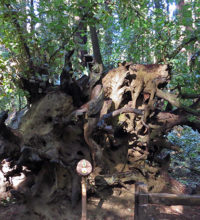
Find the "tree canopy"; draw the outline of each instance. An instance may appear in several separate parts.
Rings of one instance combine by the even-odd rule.
[[[178,1],[159,1],[155,0],[149,1],[145,0],[139,1],[122,1],[112,0],[86,1],[54,0],[50,1],[40,0],[41,1],[34,0],[14,1],[1,1],[0,7],[1,11],[0,18],[1,60],[1,109],[4,109],[6,105],[18,106],[24,95],[28,96],[20,82],[21,77],[30,78],[34,76],[42,77],[51,82],[56,83],[59,79],[64,63],[64,58],[66,51],[75,50],[73,56],[74,76],[80,78],[83,74],[87,73],[87,69],[82,64],[80,53],[94,54],[92,47],[91,36],[89,27],[95,27],[95,30],[98,35],[101,54],[105,68],[109,69],[110,66],[115,66],[117,62],[121,62],[125,60],[143,64],[154,63],[166,63],[172,65],[172,79],[169,87],[175,91],[179,90],[185,99],[187,95],[194,96],[199,94],[199,6],[199,1],[186,1],[182,0]],[[13,97],[19,97],[18,101],[14,101]]]

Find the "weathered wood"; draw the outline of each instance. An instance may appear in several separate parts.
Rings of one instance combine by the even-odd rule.
[[[136,183],[135,186],[135,205],[134,220],[143,220],[148,219],[147,216],[147,208],[148,204],[152,204],[167,205],[167,206],[174,205],[196,206],[200,206],[200,195],[192,195],[182,194],[182,195],[163,193],[148,193],[147,187],[145,184],[141,183]]]
[[[132,108],[131,107],[126,105],[125,107],[121,108],[107,114],[104,114],[101,118],[97,125],[99,127],[103,127],[105,124],[105,119],[112,117],[114,117],[120,114],[125,113],[132,113],[140,115],[143,115],[143,111],[138,109]]]
[[[87,220],[87,197],[86,182],[86,178],[84,177],[82,177],[82,183],[81,181],[82,189],[82,215],[81,220]]]
[[[92,166],[90,162],[84,159],[83,159],[79,161],[76,168],[77,173],[82,176],[82,182],[81,180],[82,189],[82,216],[81,220],[87,220],[87,185],[86,176],[88,176],[92,171]]]
[[[135,203],[134,216],[134,220],[142,220],[146,219],[147,207],[148,202],[148,198],[147,194],[148,192],[147,185],[145,185],[145,184],[140,182],[135,184]],[[142,194],[139,193],[143,193],[142,195],[145,195],[141,197],[140,195]]]
[[[96,184],[96,185],[107,186],[113,186],[126,183],[127,182],[132,181],[136,182],[141,181],[141,179],[145,181],[145,177],[139,172],[141,171],[134,169],[136,170],[124,172],[120,172],[112,174],[100,175],[96,176],[95,180]]]
[[[184,194],[180,195],[164,193],[151,193],[149,194],[148,194],[148,198],[146,198],[147,196],[146,194],[141,194],[139,195],[140,199],[140,203],[141,202],[145,201],[144,202],[143,204],[147,204],[146,203],[145,199],[147,199],[149,204],[155,204],[172,205],[181,205],[192,206],[196,206],[200,205],[200,196],[198,195],[188,195]]]

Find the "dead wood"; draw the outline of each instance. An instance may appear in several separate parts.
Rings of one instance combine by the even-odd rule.
[[[49,92],[34,103],[22,119],[19,129],[23,136],[23,140],[4,124],[6,113],[2,114],[0,118],[0,153],[2,159],[9,157],[12,163],[11,167],[18,166],[16,170],[7,174],[12,180],[16,174],[23,172],[27,179],[16,187],[12,184],[9,186],[20,193],[14,193],[20,197],[24,196],[27,203],[38,200],[49,204],[66,200],[69,208],[67,212],[72,212],[71,206],[76,207],[80,197],[80,179],[77,175],[75,169],[77,162],[83,158],[93,162],[93,172],[89,178],[93,181],[88,187],[93,193],[102,194],[102,189],[109,189],[109,187],[125,187],[139,181],[145,182],[153,192],[159,192],[169,188],[166,182],[179,186],[177,182],[171,180],[166,172],[171,158],[163,158],[159,155],[163,148],[169,148],[175,150],[180,150],[176,146],[172,146],[162,137],[175,125],[189,122],[187,116],[193,112],[183,109],[170,112],[164,111],[164,100],[168,100],[173,105],[178,106],[177,96],[168,97],[163,90],[169,79],[168,65],[144,65],[128,63],[123,63],[103,76],[97,75],[101,68],[92,71],[90,77],[77,84],[80,90],[85,89],[84,98],[75,103],[76,91],[65,90],[63,85],[70,86],[70,82],[63,79],[62,88]],[[181,116],[182,111],[187,112],[186,117]],[[69,76],[69,72],[62,72],[65,79],[65,73]],[[195,107],[198,111],[198,102]],[[36,204],[32,209],[38,208]],[[108,193],[112,194],[112,190]]]
[[[146,197],[146,201],[148,201],[149,202],[145,204],[155,204],[172,205],[181,205],[196,206],[200,205],[200,196],[196,195],[180,195],[164,193],[152,193],[148,194],[140,194],[141,200],[145,199],[141,197]]]

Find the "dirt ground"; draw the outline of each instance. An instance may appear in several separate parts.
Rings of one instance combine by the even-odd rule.
[[[126,188],[113,188],[113,192],[111,189],[100,192],[99,197],[92,195],[88,195],[88,220],[134,220],[134,186],[133,184]],[[47,204],[43,204],[42,201],[37,200],[37,199],[33,202],[22,204],[15,202],[15,204],[7,204],[0,206],[0,220],[53,220],[57,219],[62,220],[77,220],[81,219],[81,201],[75,209],[72,209],[70,204],[64,199]],[[147,220],[169,220],[173,219],[178,220],[200,220],[200,207],[172,206],[149,205],[147,209]],[[37,208],[33,210],[31,204],[36,203],[41,204]],[[36,207],[35,204],[32,206]]]

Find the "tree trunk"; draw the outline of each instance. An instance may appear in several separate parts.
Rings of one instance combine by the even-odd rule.
[[[31,28],[31,32],[33,32],[35,28],[34,26],[35,26],[34,22],[35,24],[34,19],[34,0],[31,0],[30,3],[31,19],[31,23],[30,24]]]
[[[105,7],[106,11],[110,14],[111,18],[108,23],[108,27],[105,33],[104,38],[105,43],[105,47],[104,51],[105,49],[104,55],[106,58],[106,63],[107,61],[106,65],[109,65],[111,60],[110,58],[112,55],[113,42],[112,38],[112,34],[114,30],[114,27],[112,17],[112,9],[109,7],[110,1],[105,1]]]
[[[76,32],[75,37],[75,43],[76,41],[79,46],[78,54],[78,58],[79,57],[81,61],[81,65],[84,66],[86,66],[86,64],[84,60],[84,56],[87,54],[87,50],[85,49],[87,42],[87,26],[85,22],[80,20],[82,18],[78,17],[77,16],[76,21],[80,22],[79,23],[79,30]]]
[[[95,26],[90,26],[90,31],[92,43],[93,51],[93,53],[95,61],[96,62],[99,64],[103,65],[101,54],[100,50],[98,37],[97,33],[96,28]]]

